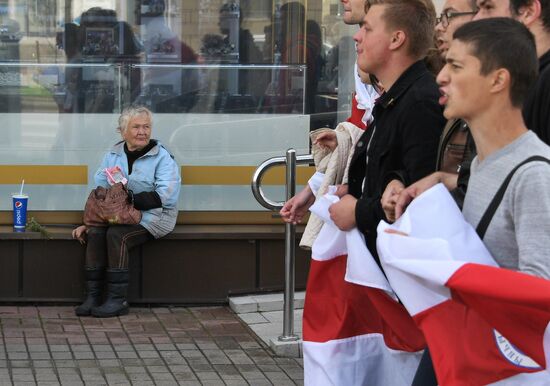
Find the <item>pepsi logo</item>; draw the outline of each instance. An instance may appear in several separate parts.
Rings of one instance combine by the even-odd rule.
[[[23,204],[21,201],[16,201],[15,204],[15,208],[19,209],[20,208],[24,205]]]

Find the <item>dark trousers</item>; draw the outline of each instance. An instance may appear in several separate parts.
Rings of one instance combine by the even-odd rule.
[[[438,384],[433,366],[433,364],[428,348],[426,348],[423,354],[413,381],[411,386],[437,386]]]
[[[129,250],[146,242],[155,238],[141,225],[114,225],[106,227],[89,227],[87,237],[86,262],[86,267],[104,267],[122,269],[128,269]]]

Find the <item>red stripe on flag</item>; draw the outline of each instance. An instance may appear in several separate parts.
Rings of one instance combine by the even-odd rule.
[[[545,369],[546,363],[543,342],[543,336],[550,320],[550,281],[523,273],[501,268],[470,263],[463,266],[453,274],[446,284],[453,292],[453,298],[476,310],[481,316],[511,342]]]
[[[425,339],[403,306],[392,299],[382,290],[357,285],[345,281],[347,254],[330,260],[320,261],[312,259],[308,279],[303,318],[303,333],[304,341],[319,342],[324,342],[372,333],[383,333],[385,343],[389,348],[413,352],[421,350],[425,347]]]
[[[424,332],[428,344],[439,384],[460,386],[473,385],[485,385],[525,372],[531,372],[540,371],[540,369],[526,369],[516,365],[506,358],[504,350],[499,349],[496,339],[494,329],[475,311],[453,300],[448,300],[414,316],[415,320]]]

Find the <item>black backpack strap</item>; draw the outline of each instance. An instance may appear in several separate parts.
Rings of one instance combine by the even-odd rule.
[[[523,161],[514,168],[508,175],[505,179],[497,192],[487,208],[476,228],[476,231],[480,238],[483,239],[490,223],[503,198],[509,184],[513,176],[518,169],[522,166],[530,162],[539,161],[545,162],[550,164],[550,160],[544,157],[540,156],[532,156]]]

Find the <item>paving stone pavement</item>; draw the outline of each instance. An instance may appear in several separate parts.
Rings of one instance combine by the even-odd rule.
[[[138,386],[163,385],[303,385],[303,361],[299,358],[284,358],[275,356],[263,342],[227,307],[191,307],[131,308],[129,315],[116,318],[101,319],[90,317],[75,317],[73,307],[31,306],[0,306],[0,386],[55,385],[134,385]]]

